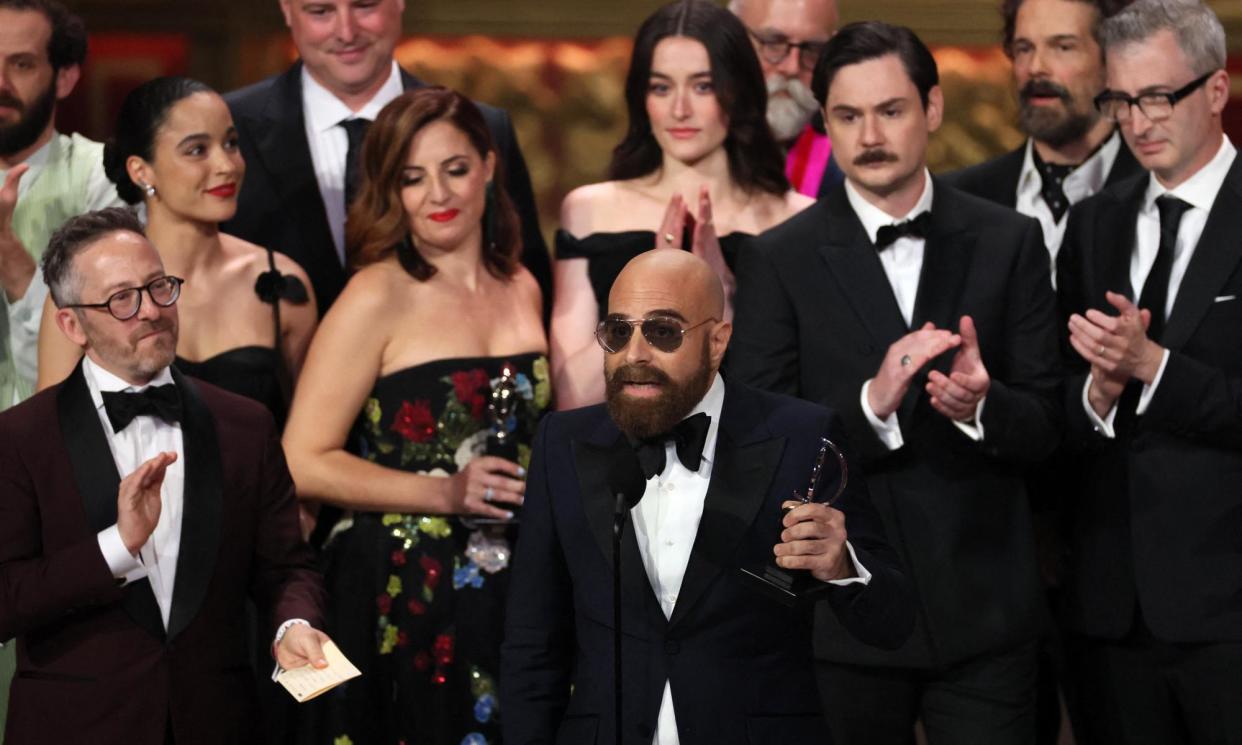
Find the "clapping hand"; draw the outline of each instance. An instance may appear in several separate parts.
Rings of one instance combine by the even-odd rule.
[[[657,248],[689,249],[694,255],[706,261],[722,282],[726,299],[726,320],[730,320],[732,313],[732,297],[736,288],[736,280],[724,257],[715,229],[709,188],[705,185],[700,188],[696,213],[692,214],[681,194],[676,194],[670,199],[657,236]],[[684,235],[688,227],[692,244],[688,247],[683,245]]]
[[[117,514],[117,524],[121,539],[131,555],[136,555],[149,538],[158,524],[161,512],[161,490],[167,467],[177,460],[176,452],[161,452],[143,464],[121,481],[118,491]]]
[[[937,370],[929,371],[926,390],[931,397],[931,406],[945,416],[957,422],[971,422],[974,418],[979,402],[986,396],[990,386],[990,377],[982,360],[975,326],[970,316],[963,316],[960,321],[959,332],[961,343],[954,357],[948,376]]]
[[[22,163],[9,170],[0,189],[0,283],[9,301],[13,302],[24,296],[36,268],[35,263],[13,230],[12,224],[17,202],[19,181],[29,168],[28,164]]]
[[[962,337],[944,329],[937,329],[932,322],[927,322],[923,327],[900,338],[889,347],[879,369],[871,382],[868,392],[868,403],[876,416],[882,421],[898,408],[912,381],[922,367],[939,355],[962,344]]]

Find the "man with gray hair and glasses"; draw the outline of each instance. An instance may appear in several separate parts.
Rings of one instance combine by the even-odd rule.
[[[1101,32],[1107,63],[1107,89],[1094,100],[1101,113],[1117,122],[1126,142],[1148,174],[1115,185],[1072,208],[1059,264],[1061,300],[1077,373],[1066,385],[1069,439],[1086,454],[1080,493],[1074,501],[1067,611],[1081,743],[1242,743],[1242,483],[1242,242],[1242,166],[1221,125],[1229,93],[1224,31],[1216,15],[1199,0],[1140,0],[1104,23]]]

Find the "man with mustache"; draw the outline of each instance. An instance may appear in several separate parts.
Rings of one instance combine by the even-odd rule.
[[[1211,8],[1197,0],[1139,0],[1104,23],[1101,33],[1107,62],[1107,90],[1096,99],[1102,114],[1114,121],[1147,174],[1113,185],[1073,209],[1059,263],[1059,291],[1076,367],[1065,388],[1069,445],[1085,454],[1079,491],[1073,496],[1066,587],[1069,660],[1081,697],[1079,743],[1242,743],[1242,500],[1242,241],[1242,163],[1221,122],[1231,90],[1225,29]]]
[[[40,316],[47,290],[35,268],[53,231],[75,214],[122,204],[102,168],[102,145],[77,135],[65,136],[55,131],[56,104],[71,94],[76,85],[87,48],[86,32],[80,20],[55,0],[0,0],[0,275],[0,412],[31,395],[35,387]],[[13,660],[11,648],[0,649],[0,733],[3,729]]]
[[[541,424],[530,469],[508,605],[501,680],[505,743],[616,743],[617,712],[614,696],[614,633],[621,633],[622,740],[627,743],[740,745],[756,742],[826,742],[811,660],[811,608],[787,606],[749,585],[740,567],[776,564],[806,576],[820,605],[863,643],[892,648],[904,641],[913,622],[907,587],[881,534],[862,479],[850,477],[843,495],[832,504],[791,502],[791,494],[805,489],[824,435],[845,448],[840,422],[825,408],[724,380],[717,372],[731,334],[720,281],[707,263],[685,251],[660,249],[631,260],[610,289],[608,313],[596,335],[605,350],[606,404],[551,414]],[[612,475],[617,459],[630,461],[641,502],[618,516]],[[621,526],[622,621],[613,629],[613,519]],[[837,481],[830,453],[823,488]]]
[[[827,44],[812,83],[846,178],[845,186],[761,237],[739,259],[735,333],[726,369],[729,379],[812,400],[839,411],[859,455],[871,495],[916,590],[917,626],[909,641],[896,651],[881,651],[855,643],[831,614],[818,614],[815,653],[824,709],[836,745],[907,745],[916,719],[921,719],[931,743],[1029,744],[1034,733],[1035,644],[1041,601],[1022,469],[1050,454],[1059,439],[1057,328],[1047,257],[1037,221],[952,188],[926,171],[927,138],[942,122],[943,102],[935,60],[909,29],[871,22],[846,25]]]
[[[279,251],[296,260],[309,273],[321,317],[342,290],[352,269],[346,262],[344,231],[348,203],[359,186],[358,158],[367,126],[384,106],[406,90],[426,85],[396,64],[393,54],[401,35],[405,0],[278,0],[300,59],[286,71],[225,96],[235,120],[247,169],[234,218],[221,226],[222,231]],[[513,201],[522,222],[522,261],[539,283],[544,299],[545,324],[550,312],[552,287],[550,258],[539,225],[529,174],[507,112],[479,103],[497,148],[504,188]]]
[[[1104,56],[1098,40],[1098,26],[1129,0],[1004,0],[1001,10],[1004,26],[1004,52],[1011,59],[1019,103],[1019,127],[1028,137],[1027,143],[1010,153],[946,176],[945,181],[970,193],[1014,209],[1040,221],[1055,280],[1055,265],[1070,207],[1106,186],[1142,172],[1140,167],[1115,130],[1115,124],[1099,115],[1092,100],[1104,87]]]
[[[65,381],[0,414],[0,635],[17,637],[18,664],[5,736],[7,745],[78,743],[257,743],[255,691],[250,671],[245,601],[254,600],[274,658],[285,668],[325,664],[320,625],[324,596],[309,547],[301,540],[294,491],[271,415],[254,402],[184,376],[171,368],[177,344],[180,279],[166,275],[159,256],[130,209],[113,208],[72,218],[53,235],[43,258],[43,274],[55,305],[58,330],[84,349],[84,359]]]
[[[820,51],[836,29],[838,12],[836,0],[731,0],[728,9],[740,18],[750,34],[768,86],[767,120],[777,140],[787,152],[786,173],[794,189],[807,196],[822,197],[842,182],[844,175],[832,157],[832,144],[824,129],[817,102],[810,90],[811,74]]]

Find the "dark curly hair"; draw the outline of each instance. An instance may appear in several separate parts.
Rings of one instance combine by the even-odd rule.
[[[409,221],[400,198],[402,174],[413,138],[424,128],[437,121],[446,121],[464,134],[482,159],[496,150],[483,115],[473,102],[455,91],[437,86],[427,86],[408,91],[387,104],[367,129],[359,162],[361,181],[357,196],[350,207],[346,224],[346,251],[349,262],[355,269],[379,261],[397,251],[403,267],[421,282],[435,275],[436,270],[409,242]],[[492,180],[493,198],[491,219],[495,228],[491,240],[482,247],[482,260],[488,272],[498,278],[511,277],[517,270],[522,247],[519,219],[511,200],[501,185],[504,181],[501,159],[496,157]],[[399,247],[409,247],[408,251],[398,251]]]
[[[179,101],[196,93],[214,91],[204,83],[184,77],[159,77],[144,83],[131,91],[124,100],[118,113],[114,138],[105,145],[103,163],[106,175],[116,186],[118,195],[129,204],[137,204],[143,201],[145,194],[130,178],[126,165],[128,158],[135,155],[148,161],[152,161],[154,142],[158,131],[166,120],[169,110]]]
[[[81,19],[56,0],[0,0],[0,9],[19,11],[35,11],[41,13],[48,19],[52,30],[47,51],[51,66],[56,70],[76,65],[81,65],[85,60],[87,52],[87,32]]]
[[[1012,47],[1014,40],[1016,21],[1016,17],[1022,5],[1026,0],[1003,0],[1000,10],[1003,25],[1002,38],[1002,47],[1006,55],[1012,58]],[[1098,44],[1100,42],[1099,31],[1101,23],[1128,5],[1131,0],[1070,0],[1093,6],[1097,12],[1097,16],[1092,28],[1092,36]]]
[[[609,170],[609,179],[622,180],[637,178],[657,171],[662,165],[662,152],[652,132],[646,104],[654,51],[659,42],[668,37],[687,37],[700,42],[707,50],[716,97],[728,120],[728,134],[724,144],[732,180],[746,190],[783,194],[790,188],[784,172],[784,157],[766,121],[767,89],[759,62],[744,25],[734,14],[706,0],[679,0],[661,8],[643,22],[637,33],[625,85],[625,96],[629,123],[627,133],[614,150]]]

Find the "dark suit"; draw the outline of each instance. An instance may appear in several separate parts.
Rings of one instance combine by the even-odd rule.
[[[65,382],[0,415],[0,637],[17,636],[18,670],[12,686],[6,744],[87,742],[161,745],[169,729],[177,743],[251,743],[255,717],[254,688],[248,660],[244,606],[248,595],[266,615],[268,639],[282,620],[299,617],[321,627],[322,590],[307,546],[301,541],[292,485],[271,417],[255,403],[172,372],[184,405],[185,493],[180,549],[167,632],[149,582],[140,580],[120,588],[99,549],[96,533],[115,523],[119,475],[80,366]]]
[[[1027,148],[1025,143],[1017,149],[987,161],[946,174],[943,178],[946,183],[974,195],[1012,209],[1016,208],[1017,191]],[[1106,187],[1145,172],[1123,141],[1105,182]]]
[[[1235,160],[1212,207],[1159,342],[1172,353],[1145,415],[1128,418],[1118,411],[1115,440],[1094,431],[1081,400],[1087,365],[1075,355],[1078,371],[1066,384],[1069,441],[1084,453],[1088,465],[1073,513],[1066,621],[1072,630],[1095,641],[1131,641],[1136,633],[1160,645],[1177,644],[1185,655],[1197,647],[1224,661],[1229,648],[1235,674],[1242,659],[1242,497],[1242,283],[1242,159]],[[1136,219],[1149,179],[1141,176],[1116,185],[1074,207],[1058,267],[1063,315],[1093,308],[1116,315],[1104,296],[1108,290],[1136,297],[1130,281],[1131,255],[1135,245]],[[1178,690],[1176,696],[1189,720],[1222,719],[1242,697],[1242,680],[1236,674],[1198,683],[1207,691]],[[1233,700],[1224,710],[1192,708],[1223,691]],[[1232,737],[1242,737],[1242,718],[1232,715]],[[1139,607],[1144,629],[1134,622]]]
[[[1049,455],[1059,438],[1059,413],[1056,316],[1045,251],[1037,222],[955,190],[937,180],[911,327],[906,326],[876,251],[842,189],[761,236],[739,261],[734,334],[725,367],[733,378],[828,405],[842,414],[849,437],[860,453],[872,497],[917,592],[918,624],[913,637],[897,651],[883,651],[853,642],[829,613],[817,618],[816,657],[829,662],[931,670],[1029,643],[1038,631],[1040,598],[1022,468]],[[983,442],[974,442],[930,406],[924,371],[916,376],[896,413],[905,445],[889,451],[867,421],[859,400],[863,382],[874,376],[890,344],[929,320],[939,328],[955,329],[965,313],[973,318],[991,385],[982,414]],[[954,352],[950,350],[930,365],[947,374]]]
[[[796,489],[804,488],[822,435],[841,438],[827,410],[729,382],[726,387],[714,463],[699,528],[675,608],[667,620],[648,582],[632,526],[627,524],[622,545],[624,717],[625,743],[650,745],[666,681],[671,685],[681,745],[826,741],[811,662],[811,617],[807,609],[790,609],[745,585],[738,568],[744,563],[769,561],[780,535],[781,503]],[[606,483],[612,453],[629,446],[601,405],[552,415],[544,419],[534,450],[508,606],[501,678],[505,742],[511,745],[552,742],[579,745],[614,743],[612,556],[613,499]],[[849,631],[869,643],[895,647],[908,635],[912,622],[904,578],[892,568],[896,558],[883,540],[862,479],[852,481],[837,505],[846,515],[851,545],[874,577],[869,586],[826,587],[824,600]]]
[[[247,168],[235,217],[220,227],[225,232],[284,253],[300,264],[309,274],[322,316],[344,287],[349,275],[336,253],[313,166],[305,129],[301,85],[302,65],[300,61],[284,72],[225,96],[234,119]],[[497,150],[497,157],[504,176],[504,187],[517,209],[522,224],[523,262],[538,282],[543,295],[546,319],[552,295],[550,258],[540,228],[529,174],[506,111],[479,103]],[[402,71],[402,83],[406,90],[423,86],[423,82]]]

